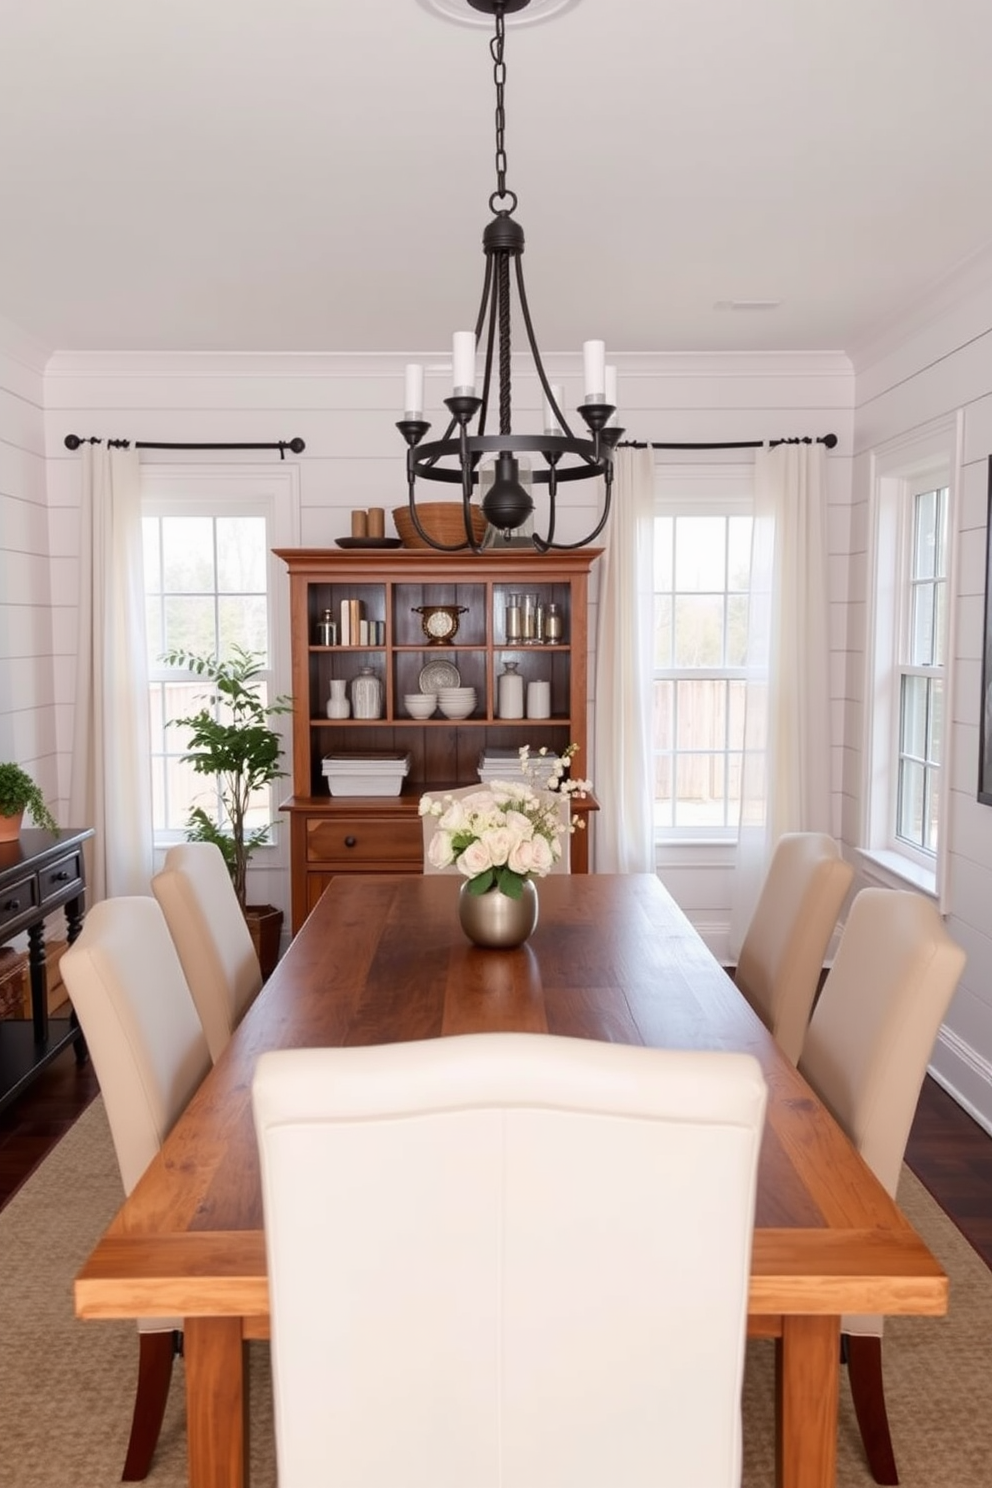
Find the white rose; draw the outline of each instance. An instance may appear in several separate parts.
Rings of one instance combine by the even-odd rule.
[[[453,833],[463,830],[467,822],[467,817],[462,800],[454,800],[448,802],[439,820],[439,825],[443,830]]]
[[[527,840],[533,835],[533,824],[530,818],[521,812],[514,810],[507,811],[506,823],[508,828],[518,840]]]
[[[493,866],[488,847],[484,841],[478,840],[469,845],[457,859],[457,866],[460,872],[467,878],[473,878],[489,869]]]
[[[488,829],[483,835],[483,841],[488,850],[492,865],[499,866],[505,864],[517,839],[516,835],[505,826]]]
[[[522,876],[532,871],[534,865],[533,854],[533,844],[536,839],[531,838],[523,839],[518,840],[508,856],[507,865],[511,871]]]
[[[427,855],[430,864],[437,870],[442,870],[448,867],[454,860],[454,854],[451,835],[444,831],[438,830],[433,835],[428,846]]]
[[[550,870],[553,863],[553,856],[551,847],[547,840],[540,836],[535,836],[530,843],[532,858],[532,871],[539,876],[545,876]]]

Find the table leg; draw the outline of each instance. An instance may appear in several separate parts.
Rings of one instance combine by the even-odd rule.
[[[232,1317],[186,1319],[184,1326],[184,1350],[186,1377],[189,1488],[249,1488],[247,1346],[243,1338],[241,1318]]]
[[[839,1316],[784,1316],[782,1338],[777,1341],[776,1374],[777,1453],[776,1468],[776,1488],[835,1488],[838,1420],[840,1328]]]

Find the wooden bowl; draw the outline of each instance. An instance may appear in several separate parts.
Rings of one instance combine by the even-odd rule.
[[[423,502],[417,501],[417,512],[421,525],[435,540],[448,545],[459,543],[466,546],[463,510],[462,502]],[[422,539],[412,523],[408,505],[393,509],[392,513],[397,532],[404,548],[428,549],[431,545]],[[487,529],[486,519],[479,507],[471,505],[472,526],[476,541],[481,543]]]

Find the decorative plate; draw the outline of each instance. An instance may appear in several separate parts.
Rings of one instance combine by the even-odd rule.
[[[444,688],[461,686],[460,674],[455,666],[448,661],[436,660],[425,665],[419,676],[419,688],[422,693],[435,693]]]

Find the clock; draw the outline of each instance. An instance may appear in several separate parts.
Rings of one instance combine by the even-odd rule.
[[[457,634],[460,615],[468,612],[467,607],[455,605],[425,605],[412,607],[415,612],[420,614],[422,627],[430,645],[441,645],[451,643]]]

